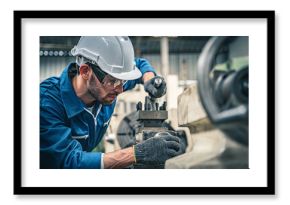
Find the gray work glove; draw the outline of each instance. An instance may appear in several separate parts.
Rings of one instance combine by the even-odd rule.
[[[187,141],[185,132],[181,130],[176,131],[168,130],[167,131],[163,131],[177,137],[178,137],[180,142],[180,147],[181,147],[178,152],[178,155],[183,154],[185,153],[187,146]],[[150,130],[145,130],[147,131],[143,131],[143,140],[146,140],[150,138],[155,136],[158,132]],[[132,143],[131,146],[133,145]]]
[[[146,82],[145,81],[144,87],[145,91],[152,97],[155,98],[159,98],[166,94],[167,86],[166,88],[166,83],[163,77],[159,76],[155,76],[155,77],[151,79]]]
[[[170,135],[172,134],[165,132],[161,132],[163,133],[158,133],[153,137],[143,142],[136,145],[134,145],[134,148],[136,163],[146,164],[149,165],[157,165],[164,164],[167,159],[177,156],[180,152],[181,147],[180,140],[177,136]]]

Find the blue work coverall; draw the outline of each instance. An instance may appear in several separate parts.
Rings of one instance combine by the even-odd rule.
[[[51,77],[44,81],[40,85],[40,168],[49,169],[63,168],[96,169],[101,168],[101,157],[102,153],[98,152],[91,152],[101,141],[106,131],[116,104],[116,100],[110,105],[103,105],[98,102],[94,105],[97,112],[95,117],[86,107],[84,103],[77,97],[73,88],[68,72],[75,64],[71,62],[64,70],[60,77]],[[136,65],[143,74],[147,72],[155,72],[154,68],[150,65],[148,61],[144,59],[139,58],[135,60]],[[142,83],[141,79],[127,81],[123,87],[124,91],[134,88],[136,84]]]

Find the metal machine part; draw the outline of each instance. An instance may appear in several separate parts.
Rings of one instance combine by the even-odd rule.
[[[132,145],[147,139],[151,136],[154,136],[154,133],[165,131],[170,129],[170,125],[164,121],[168,118],[168,113],[166,109],[166,102],[164,102],[162,106],[158,107],[156,103],[147,96],[145,98],[144,110],[142,110],[142,103],[138,102],[136,107],[137,111],[131,113],[123,118],[118,127],[117,132],[117,138],[121,147],[124,148]],[[152,110],[153,106],[155,106],[155,110]]]
[[[227,37],[223,36],[221,37],[212,37],[205,46],[199,58],[197,71],[198,89],[202,104],[206,111],[209,118],[213,124],[219,128],[232,139],[246,146],[248,145],[248,65],[237,70],[230,69],[224,72],[214,73],[214,70],[216,58],[219,51],[228,41],[233,39],[233,37]]]
[[[186,147],[187,144],[186,136],[184,131],[175,131],[170,125],[170,124],[165,121],[168,117],[168,113],[166,109],[166,101],[160,107],[155,101],[155,100],[146,95],[145,99],[144,110],[143,109],[141,101],[136,105],[137,111],[131,113],[123,118],[118,127],[117,132],[117,139],[121,148],[126,148],[155,136],[158,132],[162,132],[167,131],[173,133],[180,138]],[[139,164],[134,164],[136,165],[129,167],[136,169],[164,169],[164,164],[156,165],[155,166]]]

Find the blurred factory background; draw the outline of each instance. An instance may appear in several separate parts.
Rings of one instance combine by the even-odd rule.
[[[163,101],[167,101],[168,121],[173,128],[185,130],[188,136],[187,139],[188,143],[187,152],[195,152],[194,157],[191,155],[185,158],[180,157],[180,160],[172,161],[168,163],[167,168],[204,168],[209,167],[214,168],[227,168],[223,162],[223,167],[215,161],[208,163],[208,166],[204,164],[197,166],[201,161],[208,161],[222,152],[229,143],[224,140],[225,136],[218,130],[214,130],[207,120],[200,120],[207,117],[199,101],[198,97],[188,98],[188,96],[197,96],[197,75],[196,73],[198,60],[203,48],[210,38],[210,36],[176,36],[172,37],[160,36],[129,36],[135,49],[135,56],[138,57],[146,58],[156,70],[158,74],[164,76],[168,86],[166,96],[158,100]],[[40,82],[49,77],[54,76],[59,76],[68,63],[75,61],[75,58],[71,55],[70,51],[79,40],[80,36],[42,36],[40,39]],[[96,149],[103,152],[109,152],[120,148],[116,134],[120,123],[126,115],[136,110],[136,104],[140,101],[144,103],[146,94],[142,86],[137,86],[134,90],[121,94],[118,99],[115,111],[103,142]],[[248,62],[248,37],[240,37],[236,40],[226,44],[220,49],[216,60],[216,64],[220,63],[219,67],[224,67],[228,59],[234,59],[233,67],[239,67]],[[247,149],[241,148],[236,154],[245,156],[237,163],[231,163],[237,168],[244,168],[248,166]],[[210,130],[209,134],[203,134],[200,138],[199,131]],[[231,147],[237,147],[238,145],[231,143]],[[201,144],[194,149],[193,148],[195,144]],[[205,125],[196,124],[197,121]]]
[[[169,51],[169,61],[168,74],[177,75],[180,81],[184,84],[186,80],[196,80],[196,76],[195,71],[198,57],[203,47],[209,38],[208,36],[194,37],[153,37],[129,36],[135,49],[135,56],[148,59],[154,68],[156,69],[158,73],[163,74],[161,58],[162,48],[165,52]],[[44,36],[40,38],[40,79],[41,81],[50,76],[59,74],[68,63],[75,60],[70,53],[71,48],[76,45],[80,37],[80,36]]]

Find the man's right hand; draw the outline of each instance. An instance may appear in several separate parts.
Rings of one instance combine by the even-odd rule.
[[[178,137],[171,134],[167,132],[160,132],[162,133],[157,133],[154,137],[150,138],[147,140],[134,146],[134,150],[136,162],[137,163],[152,165],[155,165],[164,164],[167,159],[174,157],[180,154],[179,151],[181,148],[180,140]]]

